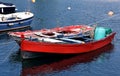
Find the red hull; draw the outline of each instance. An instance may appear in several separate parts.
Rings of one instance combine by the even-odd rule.
[[[33,76],[37,76],[35,75],[46,73],[46,72],[49,73],[56,71],[60,71],[68,69],[74,65],[80,63],[85,63],[90,62],[96,60],[97,60],[97,59],[100,55],[104,53],[108,53],[111,52],[114,47],[112,44],[108,44],[108,45],[100,49],[96,50],[93,52],[82,54],[77,55],[73,56],[66,56],[68,57],[64,56],[58,56],[60,55],[53,57],[41,58],[36,60],[36,59],[28,61],[28,60],[23,62],[23,67],[22,71],[21,76],[29,76],[27,75]],[[57,59],[57,60],[55,63],[54,60]],[[33,64],[33,62],[36,62],[36,64]],[[29,65],[27,68],[28,63]],[[109,56],[108,54],[107,56]],[[107,58],[106,56],[105,58]],[[41,63],[42,61],[42,65]]]
[[[77,43],[75,44],[70,44],[56,43],[41,42],[37,42],[25,40],[24,39],[21,43],[21,49],[22,51],[33,52],[47,53],[51,53],[64,54],[73,54],[82,53],[89,52],[95,50],[99,48],[101,48],[106,45],[112,42],[113,39],[115,35],[115,33],[111,33],[111,34],[103,39],[96,41],[91,42],[89,43],[81,44]]]

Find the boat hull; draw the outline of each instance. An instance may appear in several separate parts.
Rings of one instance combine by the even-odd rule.
[[[63,70],[68,69],[68,65],[70,67],[76,64],[81,63],[86,63],[91,62],[96,60],[100,57],[103,56],[101,55],[107,53],[107,57],[104,58],[108,58],[110,54],[113,50],[111,50],[115,47],[113,46],[115,45],[109,44],[108,45],[100,49],[96,50],[95,51],[83,54],[76,55],[70,56],[67,55],[61,56],[62,55],[58,56],[60,55],[56,56],[52,55],[52,57],[48,57],[50,56],[41,58],[30,60],[24,60],[22,64],[22,69],[23,67],[21,75],[22,76],[32,75],[30,76],[35,75],[37,75],[41,73],[46,73],[46,71],[50,73],[55,71],[59,71]],[[49,67],[49,72],[48,70]]]
[[[111,43],[115,35],[115,33],[111,33],[110,35],[100,40],[87,43],[83,44],[79,43],[73,44],[56,43],[41,42],[37,42],[25,40],[21,41],[21,51],[23,52],[27,52],[42,53],[49,53],[53,54],[51,53],[58,54],[76,54],[88,52],[93,51],[97,49],[101,48],[110,43]]]
[[[5,31],[17,29],[28,27],[30,27],[30,25],[33,19],[33,17],[30,18],[21,20],[14,21],[4,22],[0,22],[0,32],[3,31]]]

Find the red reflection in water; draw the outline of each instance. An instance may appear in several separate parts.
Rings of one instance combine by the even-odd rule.
[[[90,62],[94,60],[99,57],[102,53],[106,53],[106,52],[110,53],[112,51],[113,47],[113,45],[111,44],[108,45],[102,48],[92,52],[81,54],[67,58],[62,59],[58,61],[56,61],[49,63],[50,64],[45,63],[41,65],[41,64],[37,66],[35,65],[30,66],[32,67],[23,68],[22,71],[21,76],[28,76],[28,75],[32,76],[42,73],[49,73],[55,71],[59,71],[64,70],[70,68],[70,66],[75,65],[77,63],[85,63]]]

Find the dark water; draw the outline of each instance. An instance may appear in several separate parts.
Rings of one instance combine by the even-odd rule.
[[[100,26],[110,27],[111,28],[117,33],[113,42],[109,45],[105,46],[105,47],[90,53],[82,54],[74,56],[68,56],[70,57],[65,56],[49,57],[44,58],[40,58],[33,60],[22,60],[20,57],[19,51],[19,47],[15,41],[11,38],[5,34],[1,34],[0,37],[0,76],[115,76],[120,76],[120,49],[119,51],[120,43],[120,32],[119,34],[120,26],[120,1],[118,0],[38,0],[34,3],[33,3],[29,0],[5,0],[3,1],[6,2],[14,3],[17,7],[18,11],[22,11],[29,10],[35,14],[35,16],[31,26],[33,30],[45,28],[51,28],[61,26],[72,25],[81,24],[85,24],[90,25],[96,23]],[[114,11],[115,14],[112,16],[108,16],[107,14],[110,10]]]

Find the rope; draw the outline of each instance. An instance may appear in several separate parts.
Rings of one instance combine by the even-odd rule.
[[[15,44],[13,48],[9,51],[7,56],[2,60],[1,59],[0,64],[4,63],[8,58],[12,52],[12,50],[14,50],[15,49],[17,44]]]
[[[0,43],[0,47],[2,45],[4,45],[15,42],[16,41],[12,41],[8,42],[9,41],[2,43]]]
[[[117,17],[119,14],[115,15],[114,15],[108,18],[103,19],[95,22],[93,23],[87,24],[89,25],[93,25],[104,21],[114,18],[112,17]]]
[[[119,15],[120,11],[116,12],[118,13],[113,14],[113,15],[108,17],[108,14],[102,14],[104,15],[100,16],[101,18],[105,16],[107,16],[107,18],[104,18],[100,20],[96,21],[93,23],[87,24],[89,25],[93,25],[107,20],[111,19],[115,17],[119,17],[120,13]],[[90,17],[94,19],[95,20],[99,19],[98,18],[93,16],[88,12],[82,11],[85,13]]]
[[[119,15],[120,11],[117,12],[118,14],[108,17],[98,21],[96,21],[93,23],[88,24],[88,25],[92,25],[105,21],[113,18],[114,17],[119,17],[120,13]],[[81,11],[84,13],[95,20],[99,19],[98,18],[91,15],[91,13],[89,12]],[[103,14],[105,15],[100,16],[101,18],[105,16],[106,15],[107,17],[107,14]]]

